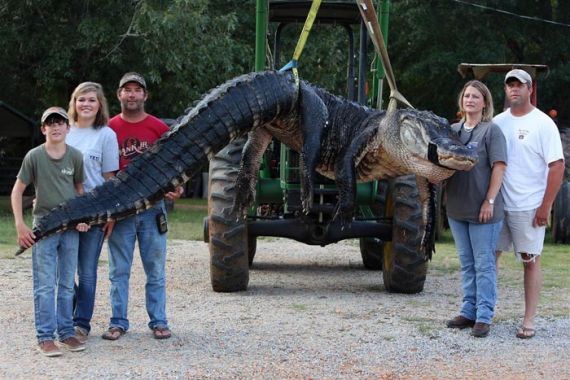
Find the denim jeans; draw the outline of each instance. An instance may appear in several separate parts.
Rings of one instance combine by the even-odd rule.
[[[139,214],[117,222],[109,239],[109,275],[111,283],[110,295],[112,311],[109,327],[118,327],[126,331],[129,327],[129,322],[127,318],[129,283],[135,245],[135,241],[138,240],[141,259],[146,276],[145,295],[146,308],[150,321],[148,325],[151,329],[155,327],[167,327],[166,310],[166,285],[165,281],[166,247],[167,233],[160,234],[157,227],[156,216],[162,212],[166,214],[163,201],[154,207]]]
[[[72,318],[73,314],[73,297],[74,279],[77,263],[79,233],[75,231],[66,231],[50,236],[39,241],[33,246],[32,255],[33,289],[36,336],[39,342],[53,340],[57,337],[62,340],[75,335]]]
[[[92,226],[89,231],[79,235],[79,248],[77,268],[78,282],[75,288],[75,306],[73,318],[74,325],[85,329],[89,332],[91,328],[90,323],[93,314],[96,290],[98,263],[104,239],[104,233],[102,227],[98,226]]]
[[[497,242],[503,221],[490,224],[476,224],[448,218],[450,227],[453,235],[461,266],[461,281],[464,294],[460,313],[463,317],[483,323],[490,324],[493,318],[497,295],[497,286],[495,252]]]

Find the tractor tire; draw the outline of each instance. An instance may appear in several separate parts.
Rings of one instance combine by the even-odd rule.
[[[365,268],[371,270],[382,270],[384,245],[384,242],[380,239],[372,237],[359,238],[361,257]],[[374,206],[371,208],[371,212],[378,218],[383,218],[385,213],[385,208],[386,196],[389,186],[388,181],[383,180],[378,182],[377,196],[376,197]]]
[[[420,248],[423,231],[422,224],[422,212],[416,183],[415,176],[409,175],[396,178],[390,181],[390,190],[386,204],[386,216],[393,218],[392,241],[384,243],[383,266],[383,276],[385,289],[390,292],[411,294],[422,292],[426,278],[428,263],[426,257]]]
[[[243,146],[246,142],[243,137],[231,143],[217,154],[210,162],[209,177],[208,213],[209,217],[208,226],[210,258],[210,270],[212,289],[217,292],[233,292],[246,290],[249,281],[248,236],[246,219],[238,219],[231,213],[236,193],[235,181],[237,177]]]
[[[363,264],[366,269],[373,270],[382,270],[383,254],[383,241],[377,238],[366,237],[364,238],[360,238],[360,250]]]
[[[561,186],[553,206],[552,219],[552,227],[553,239],[555,243],[570,243],[570,186],[568,181],[564,181]]]

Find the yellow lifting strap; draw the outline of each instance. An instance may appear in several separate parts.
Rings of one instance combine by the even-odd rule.
[[[280,72],[292,69],[293,74],[297,83],[299,80],[297,68],[299,59],[301,55],[306,42],[310,31],[312,27],[322,0],[313,0],[312,4],[303,27],[301,34],[298,41],[293,55],[293,59],[279,70]]]
[[[414,108],[398,90],[396,84],[390,61],[384,41],[383,35],[379,25],[375,10],[371,0],[356,0],[362,17],[375,47],[377,53],[380,57],[385,71],[387,80],[391,91],[390,94],[390,100],[388,110],[395,110],[398,101],[411,108]]]

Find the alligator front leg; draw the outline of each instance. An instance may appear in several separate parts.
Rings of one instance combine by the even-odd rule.
[[[315,92],[312,88],[301,82],[300,95],[300,126],[303,139],[303,143],[300,154],[302,171],[301,178],[301,198],[304,212],[309,213],[313,203],[313,190],[315,175],[315,169],[318,163],[319,158],[322,135],[327,122],[328,114],[327,108],[322,100]]]
[[[238,219],[245,216],[248,209],[255,199],[255,193],[259,170],[263,155],[271,141],[272,137],[264,128],[258,128],[249,133],[247,141],[243,149],[239,172],[236,181],[236,197],[234,201],[233,210]]]
[[[436,185],[432,184],[425,178],[417,176],[416,179],[422,211],[422,225],[423,231],[420,249],[424,254],[427,259],[431,259],[432,255],[435,251],[435,239],[436,217]]]

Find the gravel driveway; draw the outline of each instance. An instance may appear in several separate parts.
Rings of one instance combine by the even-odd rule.
[[[70,379],[192,379],[196,378],[233,379],[284,379],[288,378],[349,379],[570,379],[570,318],[567,311],[570,297],[564,290],[554,298],[562,300],[562,314],[544,315],[537,320],[538,332],[534,339],[523,341],[514,337],[522,308],[522,294],[520,286],[500,284],[500,298],[495,323],[488,339],[471,338],[468,331],[449,330],[443,323],[458,310],[460,296],[459,273],[429,270],[424,292],[416,295],[389,294],[384,291],[381,273],[363,270],[358,247],[348,241],[322,248],[278,239],[272,241],[260,240],[248,291],[228,294],[213,293],[210,286],[208,249],[205,243],[193,241],[171,241],[169,245],[168,272],[168,313],[173,335],[170,340],[158,341],[151,338],[144,306],[144,278],[138,257],[133,271],[129,315],[132,329],[116,343],[100,339],[109,316],[106,248],[103,252],[93,330],[85,352],[66,353],[61,358],[46,358],[35,350],[30,253],[25,253],[21,259],[0,259],[0,284],[3,301],[0,305],[0,320],[4,335],[0,342],[0,379],[30,379],[47,378]]]

